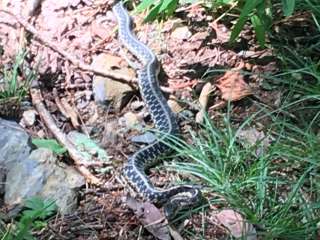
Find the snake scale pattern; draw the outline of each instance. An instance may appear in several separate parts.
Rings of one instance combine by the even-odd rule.
[[[157,77],[159,64],[155,55],[146,45],[139,41],[132,31],[132,20],[122,2],[119,2],[113,6],[113,11],[116,17],[118,24],[118,37],[123,46],[129,50],[142,64],[142,67],[137,70],[138,74],[138,83],[141,95],[149,110],[152,118],[157,129],[163,133],[161,138],[142,148],[129,157],[123,171],[125,178],[143,199],[164,206],[165,213],[167,217],[172,217],[181,209],[192,207],[200,201],[201,197],[201,192],[197,187],[190,185],[178,185],[164,190],[156,189],[146,175],[145,171],[150,167],[158,162],[159,155],[167,154],[171,148],[162,142],[169,135],[177,135],[179,132],[177,121],[160,90]]]

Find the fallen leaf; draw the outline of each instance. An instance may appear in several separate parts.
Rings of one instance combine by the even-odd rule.
[[[168,224],[162,212],[152,204],[148,202],[140,202],[131,197],[127,197],[126,202],[127,206],[134,211],[135,215],[137,216],[139,220],[144,226],[152,235],[158,239],[163,240],[171,240],[169,232]]]
[[[67,113],[67,115],[66,117],[70,118],[72,125],[76,128],[78,128],[80,125],[78,121],[78,114],[74,108],[68,102],[66,98],[62,98],[60,99],[61,103],[61,107],[66,111],[63,112]]]
[[[219,89],[221,92],[221,98],[227,101],[237,101],[247,96],[252,94],[252,92],[250,86],[245,82],[242,74],[238,71],[227,71],[222,77],[217,80],[217,84],[216,85]]]
[[[174,113],[179,113],[184,110],[183,109],[181,106],[173,96],[172,97],[171,96],[167,102],[169,106]]]
[[[237,137],[243,146],[249,148],[257,144],[259,144],[257,148],[256,149],[256,155],[259,156],[265,151],[270,144],[271,139],[264,134],[265,133],[254,128],[250,128],[248,129],[242,129],[238,131],[237,132]]]
[[[252,224],[248,223],[240,214],[231,209],[227,209],[221,211],[215,215],[216,218],[218,222],[228,229],[233,237],[248,240],[256,240],[257,236],[256,231]]]

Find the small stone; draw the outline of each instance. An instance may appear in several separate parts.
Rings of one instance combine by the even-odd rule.
[[[171,37],[176,39],[179,40],[185,40],[189,39],[192,35],[192,34],[189,30],[187,26],[185,26],[177,28],[172,32]]]
[[[135,111],[137,111],[143,107],[145,105],[143,101],[135,101],[131,102],[131,109]]]
[[[85,180],[73,167],[67,166],[62,163],[57,164],[56,156],[51,150],[42,148],[37,149],[31,152],[31,146],[29,146],[30,139],[28,135],[16,122],[8,121],[0,119],[0,167],[6,169],[6,175],[5,184],[2,178],[2,172],[0,172],[0,180],[4,185],[4,201],[10,211],[8,212],[9,217],[13,217],[17,215],[22,208],[25,200],[34,196],[39,196],[45,199],[50,199],[55,200],[60,212],[64,214],[71,213],[77,208],[78,188],[85,184]],[[0,192],[2,195],[2,190],[0,184]]]
[[[24,111],[22,116],[23,118],[22,120],[25,125],[29,127],[33,126],[35,122],[37,113],[35,110],[31,109],[31,110]]]
[[[128,112],[124,114],[123,119],[124,117],[126,127],[130,129],[133,128],[139,124],[139,120],[137,115],[131,112]]]
[[[120,109],[129,99],[129,97],[133,90],[133,88],[127,84],[114,80],[115,79],[99,76],[94,76],[93,83],[93,91],[96,102],[100,103],[111,102],[116,110],[121,110]],[[109,54],[101,54],[93,57],[92,68],[103,71],[105,70],[124,75],[131,77],[133,79],[135,76],[135,72],[131,69],[125,66],[121,67],[123,60],[119,57],[114,56]]]
[[[183,109],[177,101],[172,99],[169,99],[167,102],[169,106],[174,113],[178,113],[182,111],[183,111]]]
[[[156,135],[150,132],[147,132],[141,135],[131,137],[130,140],[135,143],[139,143],[150,144],[157,140],[157,139]]]

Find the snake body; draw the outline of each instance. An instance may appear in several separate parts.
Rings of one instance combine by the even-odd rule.
[[[164,190],[156,189],[147,177],[145,173],[146,169],[158,162],[159,155],[167,154],[171,148],[163,142],[167,136],[179,134],[179,129],[176,118],[168,105],[166,100],[160,90],[157,76],[158,62],[155,55],[146,45],[139,41],[132,31],[132,23],[131,18],[121,2],[113,6],[113,11],[116,17],[118,24],[118,37],[123,46],[127,48],[143,65],[138,71],[138,82],[141,95],[149,110],[152,118],[157,129],[163,133],[161,138],[142,148],[129,157],[123,171],[124,175],[127,180],[144,199],[161,205],[165,205],[165,212],[167,216],[173,215],[182,208],[190,207],[198,202],[201,197],[201,193],[199,189],[191,185],[178,185]]]

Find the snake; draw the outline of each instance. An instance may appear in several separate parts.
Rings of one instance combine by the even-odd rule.
[[[159,67],[159,63],[156,56],[148,46],[138,40],[132,29],[133,22],[127,10],[121,1],[112,6],[112,10],[116,18],[118,26],[118,38],[122,45],[135,57],[140,61],[142,66],[137,69],[138,83],[141,96],[149,111],[157,131],[161,132],[161,137],[140,149],[128,157],[128,161],[123,168],[123,175],[127,181],[143,199],[164,207],[164,212],[166,217],[171,218],[175,216],[180,210],[190,208],[202,201],[202,195],[200,189],[193,185],[177,185],[164,189],[159,189],[154,186],[148,178],[145,171],[159,162],[159,157],[168,154],[172,149],[169,145],[164,142],[171,137],[179,135],[179,126],[175,115],[168,105],[166,100],[160,89],[158,79]]]

